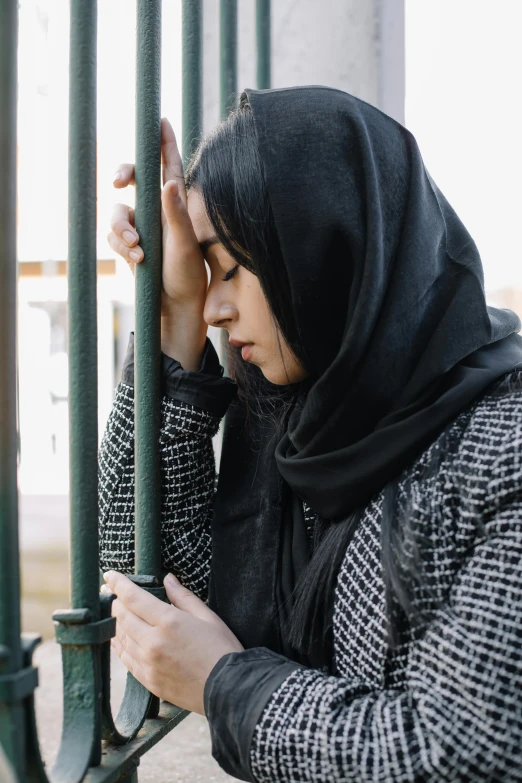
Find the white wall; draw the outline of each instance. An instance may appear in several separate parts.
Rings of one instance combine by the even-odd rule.
[[[522,173],[522,112],[520,108],[520,75],[522,71],[522,48],[520,44],[520,31],[522,27],[522,2],[514,0],[406,0],[406,43],[407,67],[406,122],[416,137],[430,173],[461,218],[477,243],[484,264],[486,285],[491,293],[499,289],[522,287],[522,252],[519,233],[522,197],[519,185]]]

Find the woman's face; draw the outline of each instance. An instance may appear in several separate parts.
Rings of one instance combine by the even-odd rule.
[[[188,196],[188,210],[194,229],[210,271],[210,280],[204,310],[204,319],[208,325],[225,328],[229,334],[229,339],[248,344],[241,352],[245,360],[257,365],[270,382],[281,385],[295,383],[307,377],[303,367],[293,355],[281,334],[278,342],[278,330],[271,316],[268,305],[257,277],[235,261],[218,241],[205,211],[203,199],[196,189],[190,189]]]

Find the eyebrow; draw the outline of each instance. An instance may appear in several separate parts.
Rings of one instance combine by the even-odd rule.
[[[205,253],[209,248],[211,246],[214,244],[219,243],[219,238],[215,235],[199,243],[199,245],[203,253]]]

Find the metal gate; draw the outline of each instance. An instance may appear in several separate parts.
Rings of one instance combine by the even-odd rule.
[[[39,676],[32,664],[32,654],[40,639],[35,635],[21,634],[19,549],[18,545],[16,307],[17,269],[16,240],[16,140],[18,0],[0,0],[0,579],[0,749],[17,783],[59,783],[137,781],[138,759],[187,715],[185,711],[156,699],[128,673],[124,698],[117,716],[113,719],[110,703],[110,638],[114,635],[115,621],[110,615],[110,599],[99,595],[97,473],[96,183],[96,69],[97,0],[70,0],[69,219],[69,252],[68,256],[71,579],[71,609],[55,612],[56,640],[62,645],[64,716],[61,745],[54,769],[45,771],[40,754],[34,712],[34,692]],[[156,596],[166,597],[160,579],[160,486],[158,453],[160,389],[161,207],[160,194],[160,98],[161,0],[137,0],[136,171],[136,224],[145,258],[136,271],[135,384],[136,493],[135,518],[136,583]],[[200,138],[202,123],[202,0],[182,0],[182,150],[185,163]],[[237,100],[237,0],[220,0],[220,111],[223,119]],[[270,87],[270,0],[256,0],[257,88]]]

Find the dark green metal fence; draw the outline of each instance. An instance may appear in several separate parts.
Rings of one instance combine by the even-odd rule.
[[[69,286],[71,607],[54,613],[57,641],[61,644],[64,686],[64,718],[61,745],[55,766],[49,772],[42,764],[34,715],[34,693],[38,674],[31,661],[38,636],[20,633],[20,585],[18,531],[16,361],[16,123],[18,0],[0,0],[0,303],[0,584],[0,744],[18,783],[61,783],[137,781],[138,758],[177,725],[188,713],[151,695],[129,673],[119,714],[113,719],[110,702],[110,638],[114,635],[115,621],[110,616],[110,599],[99,595],[97,475],[96,173],[96,62],[97,0],[70,0],[69,229],[68,282]],[[160,397],[160,298],[161,292],[160,125],[161,0],[137,0],[137,68],[136,223],[145,257],[136,270],[135,380],[136,470],[136,583],[161,598],[166,598],[161,584],[160,527],[160,483],[158,449]],[[185,162],[202,134],[202,0],[182,0],[183,110],[182,147]],[[220,0],[220,113],[224,118],[237,99],[237,0]],[[270,87],[270,0],[256,0],[257,88]]]

